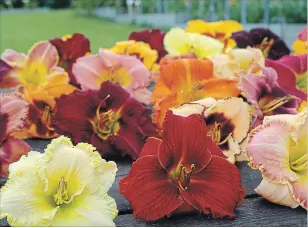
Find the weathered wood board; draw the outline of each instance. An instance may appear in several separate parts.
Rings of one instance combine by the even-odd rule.
[[[165,218],[155,222],[146,222],[134,219],[132,215],[133,211],[128,201],[119,193],[118,188],[119,180],[128,174],[132,161],[126,160],[120,160],[122,161],[117,161],[118,169],[116,180],[109,192],[110,195],[115,198],[118,206],[119,214],[115,220],[116,226],[189,226],[199,226],[203,227],[208,226],[288,226],[302,226],[307,227],[307,211],[301,208],[293,209],[272,204],[264,199],[255,194],[254,190],[261,181],[262,178],[259,172],[250,168],[247,164],[247,162],[241,162],[237,164],[241,174],[243,186],[247,189],[245,203],[236,209],[237,219],[214,219],[208,216],[202,215],[180,215],[169,218]],[[50,140],[32,139],[27,141],[35,151],[43,152]],[[7,226],[6,220],[1,220],[0,226]],[[4,184],[5,180],[0,181],[1,186]]]

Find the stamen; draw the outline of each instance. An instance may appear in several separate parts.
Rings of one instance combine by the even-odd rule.
[[[111,96],[108,94],[100,103],[96,111],[96,116],[99,121],[100,119],[100,111],[101,105],[105,103],[107,99],[109,99]]]
[[[42,122],[44,123],[48,123],[50,118],[50,107],[46,105],[45,105],[42,117]]]
[[[304,171],[306,168],[307,170],[307,154],[305,154],[305,155],[299,158],[294,161],[291,162],[291,168],[292,170],[297,172]]]
[[[227,142],[228,140],[232,135],[232,133],[230,133],[225,139],[217,144],[217,145],[221,145]]]
[[[293,97],[289,95],[283,97],[277,98],[268,103],[262,107],[261,108],[261,109],[263,113],[267,113],[272,111],[284,104],[288,102],[293,99]]]
[[[220,142],[221,138],[221,124],[216,122],[215,120],[214,127],[212,130],[212,139],[214,143],[218,144]]]
[[[190,167],[190,171],[187,172],[185,167],[181,164],[175,169],[175,171],[170,173],[170,178],[178,185],[181,190],[187,190],[189,185],[191,176],[194,172],[195,168],[195,166],[193,163]]]
[[[265,57],[267,57],[269,53],[269,52],[272,47],[274,43],[274,39],[270,39],[270,41],[268,37],[265,37],[259,45],[256,45],[257,48],[261,49]]]
[[[67,189],[67,182],[64,181],[64,177],[62,176],[57,188],[57,191],[55,195],[53,195],[55,202],[58,205],[60,205],[64,203],[67,204],[71,202],[73,200],[69,200]]]

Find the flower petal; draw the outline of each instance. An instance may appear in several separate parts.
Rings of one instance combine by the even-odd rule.
[[[1,55],[1,59],[12,67],[14,67],[23,68],[25,65],[28,57],[23,53],[19,53],[11,49],[6,49]]]
[[[241,185],[241,178],[237,167],[230,163],[225,159],[214,156],[212,156],[212,159],[208,166],[200,172],[191,176],[191,180],[186,191],[182,189],[181,195],[190,205],[206,214],[210,213],[214,218],[235,217],[234,209],[244,201],[245,189]]]
[[[56,48],[48,41],[41,41],[43,42],[39,42],[34,45],[33,46],[28,53],[29,61],[28,59],[28,64],[30,65],[35,62],[37,62],[45,66],[47,70],[47,72],[51,69],[56,67],[58,63],[59,59],[59,56]]]
[[[183,204],[183,200],[179,196],[179,191],[168,179],[168,174],[161,166],[156,156],[147,155],[134,162],[128,176],[119,181],[119,191],[130,203],[133,209],[134,217],[138,219],[143,219],[147,221],[151,221],[156,220],[168,215]]]
[[[255,189],[256,193],[260,195],[271,202],[282,205],[292,207],[290,208],[295,208],[299,206],[299,203],[293,199],[292,194],[289,188],[288,184],[285,184],[273,183],[264,178],[261,182],[259,186]]]
[[[159,150],[158,157],[160,162],[164,169],[168,170],[175,167],[180,164],[189,166],[194,163],[195,167],[195,172],[198,172],[204,168],[209,162],[211,158],[211,152],[204,141],[207,136],[206,126],[200,116],[194,114],[188,117],[184,117],[178,116],[173,114],[172,111],[168,111],[166,115],[165,120],[163,124],[163,148]]]
[[[7,177],[8,175],[8,167],[10,164],[19,160],[21,156],[25,154],[31,150],[31,148],[24,140],[9,136],[1,145],[0,148],[1,162],[0,176],[3,177]]]
[[[255,129],[250,139],[249,144],[247,148],[247,154],[250,161],[249,165],[253,168],[261,171],[263,176],[269,178],[267,179],[275,183],[280,183],[284,184],[290,181],[292,182],[298,180],[298,176],[290,169],[289,153],[289,149],[291,141],[290,133],[292,129],[287,123],[280,121],[274,120]]]
[[[158,155],[158,152],[162,143],[162,140],[157,138],[151,137],[149,137],[146,142],[141,151],[139,155],[139,158],[149,155]]]
[[[308,180],[307,173],[307,169],[306,169],[301,176],[299,180],[299,181],[292,183],[292,189],[293,197],[301,206],[307,210],[307,184]]]
[[[236,80],[221,78],[213,78],[208,80],[207,80],[202,84],[203,86],[202,90],[203,90],[207,98],[208,97],[212,97],[216,99],[227,98],[225,97],[233,96],[235,97],[239,95],[241,93],[240,92],[237,88],[238,81]]]

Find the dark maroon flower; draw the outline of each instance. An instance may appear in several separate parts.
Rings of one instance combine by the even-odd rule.
[[[59,64],[59,66],[63,67],[68,73],[70,77],[70,82],[72,85],[79,86],[72,71],[72,66],[76,61],[78,58],[84,56],[85,54],[90,52],[90,41],[82,34],[76,33],[71,36],[65,36],[61,38],[56,38],[49,41],[56,47],[60,57]]]
[[[290,50],[287,46],[285,42],[282,40],[274,33],[270,30],[265,28],[256,28],[251,30],[249,31],[251,32],[243,31],[237,32],[232,34],[232,39],[234,39],[237,44],[238,49],[239,48],[245,48],[249,46],[261,49],[265,57],[267,58],[277,60],[275,59],[280,59],[282,56],[290,54]]]
[[[57,101],[53,121],[53,125],[57,132],[72,138],[73,143],[85,142],[90,143],[95,146],[102,156],[110,158],[114,158],[119,154],[123,155],[127,154],[136,160],[148,136],[157,136],[156,128],[151,119],[151,110],[146,108],[136,100],[126,91],[120,85],[107,82],[102,83],[100,90],[76,91],[69,95],[62,95]]]
[[[159,62],[161,58],[163,58],[167,53],[167,52],[164,48],[163,40],[164,40],[165,33],[163,32],[159,29],[152,29],[151,31],[146,29],[145,30],[141,30],[136,32],[132,32],[129,36],[129,40],[141,41],[147,43],[151,46],[151,48],[156,50],[158,53],[158,57],[157,62]]]

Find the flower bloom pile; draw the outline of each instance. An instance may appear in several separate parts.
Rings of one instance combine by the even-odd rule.
[[[281,38],[268,29],[260,28],[244,31],[241,24],[235,21],[206,22],[202,20],[188,21],[187,28],[172,28],[166,33],[158,29],[136,31],[129,34],[127,40],[118,40],[112,46],[91,50],[89,39],[83,34],[77,33],[35,43],[28,53],[20,53],[11,49],[5,49],[0,58],[0,142],[1,165],[0,176],[9,179],[1,189],[1,218],[6,218],[10,226],[115,226],[114,219],[118,212],[115,200],[107,194],[115,179],[117,168],[115,161],[126,158],[134,161],[128,175],[119,181],[119,191],[131,204],[135,218],[151,221],[177,214],[196,212],[217,218],[236,217],[235,209],[244,202],[246,191],[241,182],[241,176],[235,162],[247,161],[251,168],[259,170],[264,178],[255,191],[271,202],[294,208],[299,206],[307,209],[307,82],[307,27],[301,31],[290,50]],[[33,151],[26,140],[32,138],[53,139],[43,153]]]

